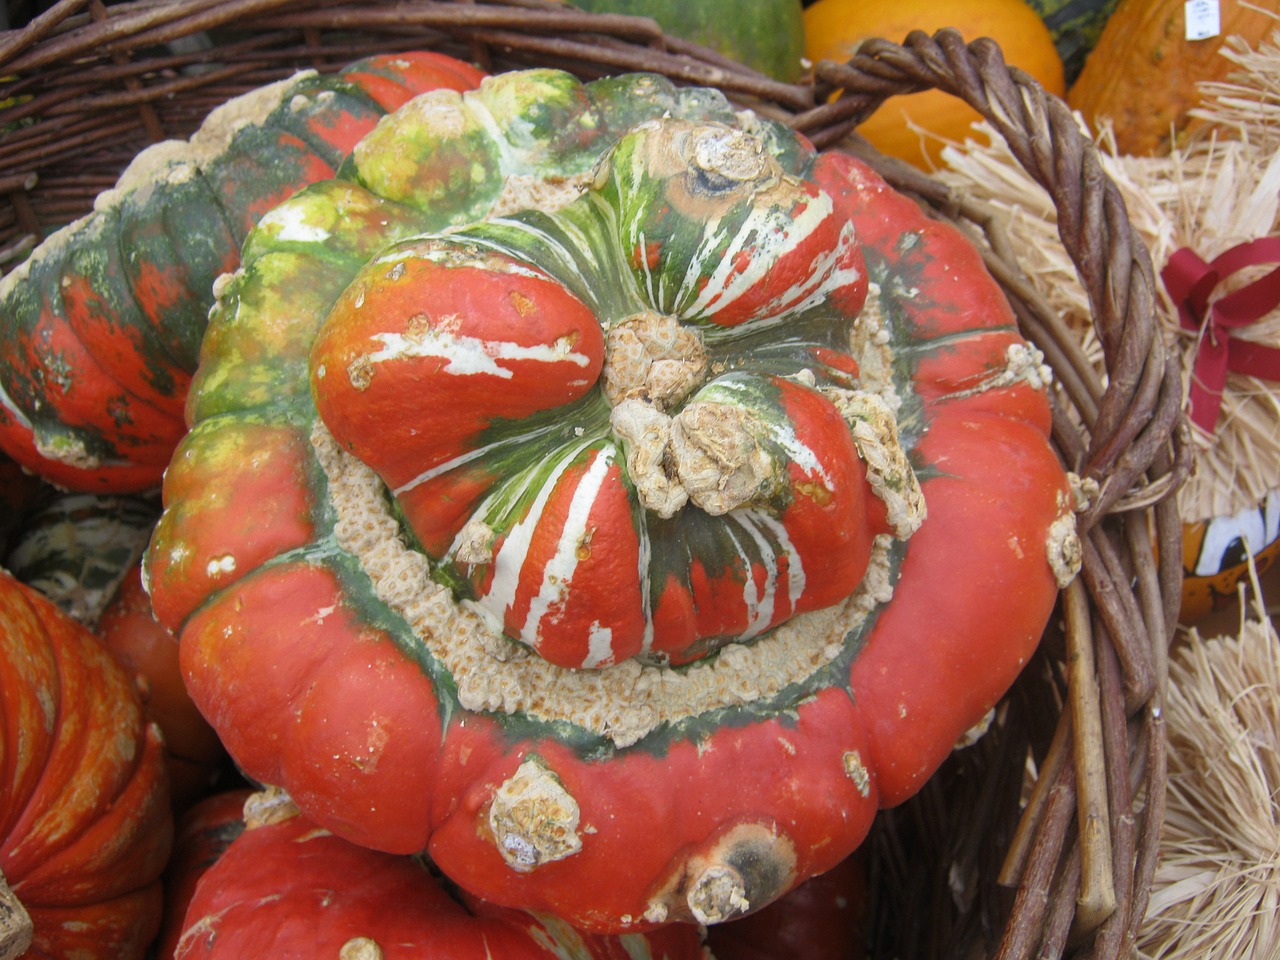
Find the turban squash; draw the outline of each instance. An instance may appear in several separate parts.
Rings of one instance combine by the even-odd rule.
[[[82,492],[129,493],[155,488],[184,428],[183,405],[207,319],[212,280],[234,266],[245,235],[259,216],[305,184],[330,175],[355,142],[387,112],[419,92],[443,85],[462,90],[476,84],[482,73],[453,58],[428,52],[371,57],[330,76],[307,72],[236,98],[214,112],[190,141],[166,141],[141,152],[112,190],[99,196],[93,212],[49,236],[26,261],[0,281],[0,450],[29,470],[63,488]]]
[[[580,933],[556,918],[487,904],[453,892],[417,858],[392,856],[348,843],[300,815],[287,798],[268,792],[247,797],[241,829],[220,852],[213,850],[190,894],[180,933],[165,960],[262,957],[293,958],[333,957],[342,960],[408,960],[421,957],[534,960],[704,960],[701,932],[694,925],[673,925],[648,934],[594,935]]]
[[[249,777],[287,789],[307,816],[344,839],[392,853],[423,851],[461,888],[490,902],[553,913],[585,930],[639,930],[672,921],[719,922],[757,909],[838,863],[860,844],[878,807],[908,798],[1009,685],[1034,648],[1077,554],[1071,486],[1050,445],[1044,370],[974,248],[847,155],[816,152],[785,128],[731,108],[721,95],[635,74],[582,83],[559,71],[527,70],[487,78],[474,92],[428,92],[389,117],[359,143],[339,172],[266,214],[246,243],[240,268],[222,283],[187,406],[192,424],[164,478],[165,508],[144,561],[156,616],[180,637],[180,659],[191,694]]]
[[[146,720],[130,679],[86,629],[44,597],[0,569],[0,825],[0,894],[8,887],[30,919],[28,950],[8,923],[19,916],[0,901],[0,954],[37,960],[76,957],[91,960],[141,960],[159,927],[162,907],[161,876],[172,840],[172,820],[160,732]]]

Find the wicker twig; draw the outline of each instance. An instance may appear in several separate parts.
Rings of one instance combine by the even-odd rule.
[[[1077,898],[1076,928],[1091,933],[1115,911],[1115,881],[1111,867],[1112,843],[1111,826],[1108,814],[1110,789],[1107,780],[1107,763],[1092,634],[1089,628],[1089,603],[1082,584],[1077,580],[1066,589],[1063,604],[1066,623],[1068,677],[1071,691],[1072,724],[1076,735],[1075,768],[1078,791],[1077,808],[1078,828],[1082,841],[1081,891]]]
[[[38,15],[22,30],[9,32],[0,42],[0,61],[10,61],[53,31],[68,17],[87,5],[90,0],[60,0],[47,10]]]
[[[915,800],[884,815],[869,844],[876,914],[873,958],[1072,957],[1114,960],[1126,954],[1147,906],[1163,808],[1165,767],[1161,706],[1167,675],[1166,647],[1179,603],[1181,528],[1173,493],[1190,464],[1178,369],[1154,319],[1155,282],[1149,256],[1129,224],[1123,201],[1065,106],[1004,60],[989,40],[968,44],[954,31],[911,35],[904,44],[868,41],[847,64],[820,63],[804,85],[782,84],[685,41],[665,37],[649,18],[586,14],[550,0],[403,0],[393,3],[314,0],[304,6],[281,0],[141,0],[96,8],[90,0],[61,0],[24,30],[0,33],[0,132],[0,256],[18,257],[48,231],[84,213],[138,151],[158,135],[188,137],[214,105],[303,68],[327,71],[378,50],[435,49],[498,70],[535,65],[564,67],[585,78],[629,70],[652,70],[684,83],[717,86],[738,103],[790,124],[821,148],[856,152],[934,216],[954,222],[973,237],[1022,326],[1055,370],[1052,437],[1065,465],[1098,486],[1079,518],[1086,551],[1084,574],[1065,594],[1062,612],[981,742],[955,754]],[[1012,152],[1057,206],[1061,240],[1088,292],[1104,357],[1105,377],[1084,357],[1074,336],[1024,278],[1016,254],[982,207],[912,167],[878,154],[856,135],[855,126],[888,96],[933,87],[972,104],[1009,142]],[[1029,760],[1039,772],[1026,784]]]

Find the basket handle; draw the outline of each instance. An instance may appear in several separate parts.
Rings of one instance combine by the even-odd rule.
[[[1189,470],[1190,454],[1183,424],[1181,382],[1174,355],[1155,322],[1156,282],[1148,250],[1132,229],[1122,196],[1101,166],[1095,149],[1066,105],[1023,71],[1005,64],[999,45],[985,37],[966,43],[958,31],[947,27],[932,35],[913,30],[901,45],[877,38],[864,42],[848,62],[821,61],[812,68],[817,100],[840,90],[839,98],[794,117],[793,126],[822,149],[842,141],[873,164],[895,187],[925,198],[942,209],[963,207],[963,199],[919,170],[894,158],[872,156],[849,135],[889,96],[936,88],[966,101],[1004,137],[1018,162],[1049,194],[1058,211],[1059,235],[1087,292],[1105,358],[1107,381],[1095,409],[1085,409],[1090,439],[1074,468],[1099,482],[1101,491],[1081,517],[1082,529],[1093,525],[1104,513],[1141,507],[1170,494]],[[1066,375],[1096,381],[1095,371],[1078,368],[1078,357]],[[1059,332],[1049,346],[1060,356],[1071,356]]]

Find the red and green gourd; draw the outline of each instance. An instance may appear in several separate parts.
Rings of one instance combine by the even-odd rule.
[[[330,76],[308,71],[234,99],[214,112],[190,141],[166,141],[142,151],[112,190],[98,196],[93,212],[49,236],[24,263],[0,279],[0,451],[39,476],[70,491],[131,494],[156,487],[184,427],[183,406],[206,323],[215,278],[235,266],[244,237],[258,217],[307,183],[333,175],[336,165],[381,116],[420,92],[442,86],[461,90],[474,86],[483,74],[454,58],[428,52],[371,57]]]
[[[700,929],[692,925],[674,925],[649,933],[598,935],[579,932],[558,918],[487,904],[453,890],[417,858],[390,855],[353,845],[310,821],[286,798],[269,792],[248,797],[241,829],[199,877],[190,895],[180,933],[164,960],[270,957],[291,960],[332,957],[342,960],[413,960],[423,957],[451,960],[500,957],[506,960],[706,960]]]
[[[1078,555],[1070,483],[1050,445],[1045,371],[972,245],[845,154],[816,152],[787,129],[733,108],[721,95],[635,74],[584,83],[554,70],[491,76],[474,91],[420,96],[365,136],[339,171],[266,214],[247,240],[240,269],[220,289],[187,405],[191,426],[165,476],[165,508],[144,561],[156,616],[179,636],[181,665],[191,694],[248,776],[286,789],[309,819],[346,840],[391,853],[424,852],[460,888],[491,903],[555,914],[585,931],[638,931],[673,922],[715,923],[755,911],[845,859],[862,841],[878,808],[907,799],[1003,693],[1031,654]]]

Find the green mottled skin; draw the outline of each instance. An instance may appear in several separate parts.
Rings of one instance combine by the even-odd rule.
[[[800,0],[723,0],[716,2],[689,0],[572,0],[574,6],[597,13],[612,13],[651,17],[670,35],[700,44],[780,80],[793,83],[800,77],[803,48],[803,26]]]
[[[424,115],[412,107],[386,118],[341,167],[338,178],[311,186],[264,217],[245,241],[243,263],[213,313],[204,348],[204,360],[189,398],[189,413],[195,420],[290,397],[301,398],[305,390],[307,350],[327,307],[378,249],[399,239],[473,221],[491,206],[506,175],[538,171],[546,177],[567,177],[589,169],[622,131],[616,125],[675,112],[696,119],[733,117],[727,101],[706,91],[682,91],[663,78],[647,75],[582,84],[564,72],[545,70],[519,74],[531,86],[516,85],[509,76],[488,79],[477,92],[461,95],[441,91],[419,99],[439,102],[465,122],[449,137],[426,125]],[[544,147],[531,132],[552,123],[557,130],[591,131],[587,140],[575,139],[572,149],[554,149],[555,163],[548,162]],[[552,95],[560,107],[550,108],[528,92]],[[412,170],[446,170],[442,177],[419,178]],[[467,182],[467,189],[452,193],[440,181]],[[504,125],[494,128],[478,118],[502,115]],[[457,168],[465,164],[467,171],[484,171],[480,178],[464,178]]]

